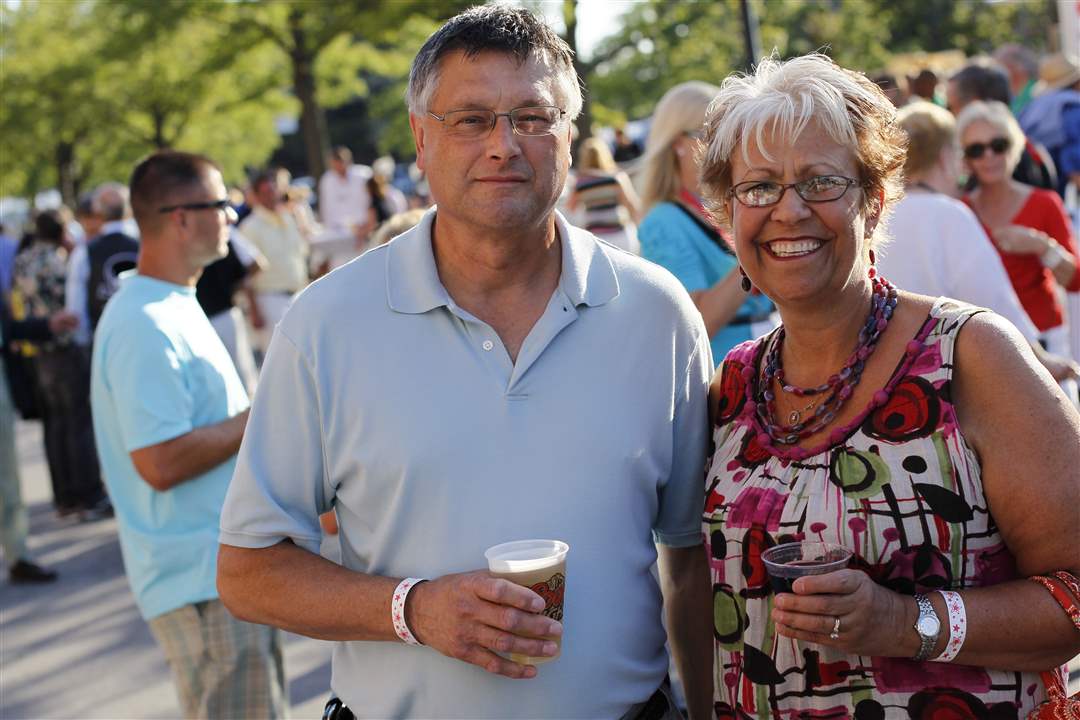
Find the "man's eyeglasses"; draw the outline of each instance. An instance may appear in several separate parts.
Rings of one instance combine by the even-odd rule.
[[[231,209],[230,203],[228,199],[221,199],[223,200],[187,203],[162,207],[158,209],[158,213],[167,213],[178,209],[189,210],[200,210],[211,209],[227,211]]]
[[[977,159],[983,156],[986,150],[988,149],[999,155],[1003,155],[1011,146],[1009,139],[1002,137],[992,138],[988,143],[974,143],[969,145],[964,148],[964,156],[969,159]]]
[[[820,203],[834,201],[843,196],[849,187],[859,184],[857,180],[837,175],[824,175],[809,178],[799,182],[786,184],[767,181],[748,181],[737,184],[730,189],[729,195],[733,196],[742,204],[749,207],[764,207],[776,204],[780,201],[786,191],[791,188],[807,203]]]
[[[504,113],[497,113],[491,110],[473,109],[450,111],[442,115],[428,111],[429,115],[442,123],[447,133],[459,137],[470,139],[476,139],[487,136],[494,128],[499,117],[507,117],[514,132],[519,135],[528,136],[541,136],[551,134],[561,125],[566,112],[560,108],[552,106],[531,106],[512,109]]]

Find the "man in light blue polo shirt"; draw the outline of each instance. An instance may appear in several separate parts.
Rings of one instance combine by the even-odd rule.
[[[418,156],[438,205],[416,228],[317,281],[295,300],[271,343],[222,518],[219,585],[224,603],[240,617],[336,641],[327,718],[680,718],[664,687],[668,665],[662,609],[694,717],[708,718],[712,690],[711,599],[700,530],[708,427],[705,395],[712,365],[704,324],[687,294],[669,273],[570,226],[553,211],[570,165],[570,124],[582,104],[569,49],[548,27],[524,9],[488,5],[463,12],[428,39],[411,68],[409,103]],[[548,537],[569,543],[563,624],[538,613],[545,603],[538,594],[483,571],[485,549],[500,542]],[[319,514],[335,508],[340,528],[342,566],[319,557]],[[561,632],[561,656],[538,667],[512,662],[506,653],[551,656]],[[650,573],[660,547],[662,584]]]
[[[125,567],[138,607],[164,651],[173,673],[183,713],[186,718],[278,718],[286,713],[279,631],[231,618],[219,600],[215,584],[217,537],[220,513],[247,418],[248,397],[227,352],[196,299],[195,284],[205,265],[226,254],[229,222],[234,219],[219,170],[204,156],[162,151],[144,160],[135,168],[131,181],[132,206],[143,238],[136,271],[124,277],[121,289],[109,300],[97,329],[93,354],[91,395],[95,433],[106,485],[115,508]]]

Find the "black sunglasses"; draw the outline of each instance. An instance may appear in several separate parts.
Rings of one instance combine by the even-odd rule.
[[[172,205],[159,208],[157,212],[162,213],[171,212],[178,209],[191,210],[197,210],[212,209],[224,211],[230,208],[230,203],[228,199],[222,199],[222,200]]]
[[[995,154],[1002,155],[1008,150],[1011,144],[1007,138],[999,137],[991,140],[987,143],[974,143],[964,148],[964,156],[969,159],[977,159],[983,156],[987,149],[992,150]]]

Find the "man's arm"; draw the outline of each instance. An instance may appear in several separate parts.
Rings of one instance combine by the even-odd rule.
[[[237,453],[248,417],[248,410],[217,424],[196,428],[176,438],[135,450],[130,453],[136,471],[153,489],[164,492],[221,464]]]
[[[713,695],[713,651],[711,595],[709,573],[703,545],[681,548],[659,545],[659,566],[668,635],[674,661],[684,687],[690,720],[710,718]]]
[[[230,612],[241,620],[275,626],[314,638],[341,641],[398,641],[391,619],[391,597],[400,579],[370,575],[349,570],[284,540],[266,548],[243,548],[222,544],[219,549],[217,585],[221,599]],[[535,638],[562,634],[562,624],[538,614],[545,602],[532,591],[481,571],[439,577],[416,586],[409,594],[405,608],[406,622],[417,639],[441,653],[479,666],[490,672],[514,678],[530,678],[536,675],[535,667],[518,664],[499,656],[496,652],[536,656],[553,655],[557,649],[552,641]]]

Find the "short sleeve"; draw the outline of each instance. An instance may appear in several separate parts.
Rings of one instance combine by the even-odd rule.
[[[273,336],[266,358],[222,513],[220,540],[222,544],[251,548],[268,547],[287,539],[315,554],[319,552],[321,537],[318,515],[330,509],[332,493],[326,479],[318,396],[315,381],[306,360],[280,326]]]
[[[191,419],[194,415],[194,399],[186,384],[182,355],[185,351],[155,325],[136,321],[108,339],[107,354],[104,364],[106,382],[110,391],[123,447],[128,452],[155,445],[181,436],[193,430]]]
[[[690,356],[683,380],[675,401],[672,427],[673,439],[672,465],[667,482],[661,490],[657,523],[653,534],[657,542],[674,547],[691,547],[702,543],[701,524],[705,493],[704,478],[709,439],[708,404],[708,392],[710,379],[713,372],[713,362],[710,346],[702,328]]]
[[[674,275],[689,293],[704,290],[711,286],[702,259],[694,246],[693,238],[689,236],[687,227],[678,221],[673,212],[665,205],[660,205],[644,219],[638,230],[642,256],[666,269]]]

